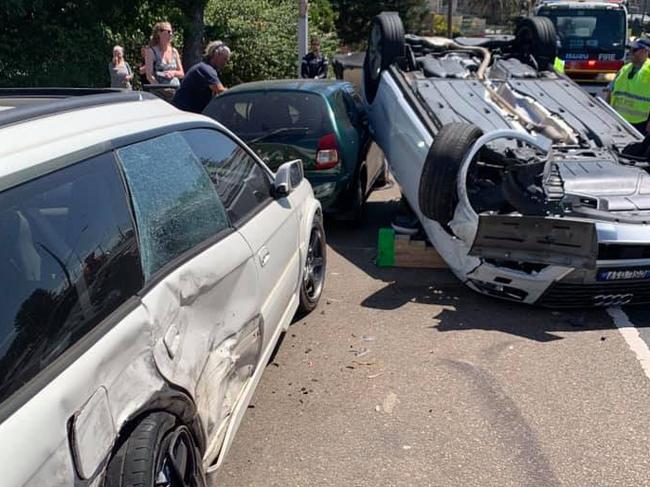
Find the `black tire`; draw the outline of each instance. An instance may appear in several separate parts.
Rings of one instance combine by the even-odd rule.
[[[522,61],[526,62],[528,57],[532,56],[537,64],[538,70],[548,70],[553,63],[557,55],[557,38],[554,25],[550,19],[545,17],[529,17],[520,20],[517,26],[515,34],[515,40],[517,52],[522,56]]]
[[[372,104],[378,88],[382,70],[386,69],[398,58],[404,56],[404,29],[399,15],[395,12],[383,12],[373,18],[363,69],[365,98]]]
[[[461,163],[468,151],[477,139],[482,135],[482,131],[474,125],[465,123],[454,123],[443,126],[436,136],[425,161],[420,180],[418,199],[420,210],[426,217],[436,221],[445,227],[453,217],[458,202],[457,185],[457,178]]]
[[[352,225],[357,226],[361,225],[365,212],[365,181],[361,176],[355,185],[354,192],[351,198],[351,221]]]
[[[325,280],[326,270],[326,245],[325,234],[321,215],[316,213],[312,225],[308,247],[308,254],[305,260],[305,264],[300,285],[300,291],[299,314],[302,315],[309,313],[315,309],[322,295]]]
[[[169,479],[168,486],[173,487],[186,485],[193,486],[204,486],[203,478],[200,472],[200,463],[189,428],[179,424],[173,415],[163,412],[156,412],[143,418],[119,447],[108,464],[104,487],[151,487],[159,485],[156,481],[160,474]],[[185,463],[184,472],[177,476],[178,468],[174,468],[174,464],[178,465]],[[176,458],[167,453],[173,449]]]

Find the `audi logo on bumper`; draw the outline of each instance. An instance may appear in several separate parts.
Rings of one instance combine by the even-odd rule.
[[[631,293],[627,293],[625,294],[603,294],[595,295],[593,299],[595,306],[602,306],[606,307],[613,306],[621,306],[629,303],[633,299],[634,295]]]

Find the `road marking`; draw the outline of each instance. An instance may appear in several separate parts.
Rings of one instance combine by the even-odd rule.
[[[610,307],[606,310],[612,318],[615,324],[626,341],[629,347],[635,354],[646,376],[650,379],[650,350],[647,344],[641,337],[638,330],[630,320],[626,313],[619,307]]]

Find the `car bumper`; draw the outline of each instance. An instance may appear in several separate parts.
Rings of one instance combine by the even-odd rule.
[[[484,261],[470,272],[461,276],[455,271],[473,290],[495,297],[553,308],[569,308],[615,306],[630,304],[650,304],[650,238],[648,230],[644,225],[594,223],[597,231],[599,254],[596,258],[596,266],[589,269],[549,265],[536,272],[527,272]],[[605,246],[607,247],[607,259],[602,258]],[[625,258],[632,253],[639,254],[634,258]]]
[[[319,200],[325,213],[330,214],[336,214],[347,211],[347,207],[350,201],[351,189],[352,189],[350,178],[346,176],[344,177],[338,176],[335,178],[325,178],[308,175],[310,181],[314,192],[314,196]]]

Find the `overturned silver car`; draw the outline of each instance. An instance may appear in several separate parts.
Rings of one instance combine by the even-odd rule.
[[[555,28],[547,18],[533,17],[520,20],[514,36],[478,39],[448,39],[405,35],[398,14],[385,12],[374,18],[364,65],[363,92],[374,137],[386,155],[391,170],[428,237],[455,274],[472,289],[498,298],[553,307],[607,306],[650,302],[650,169],[646,158],[633,155],[643,137],[601,99],[594,98],[552,68],[556,50]]]

